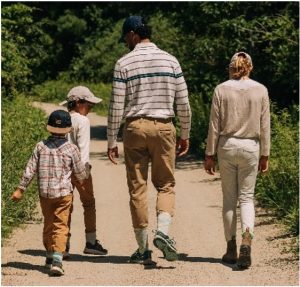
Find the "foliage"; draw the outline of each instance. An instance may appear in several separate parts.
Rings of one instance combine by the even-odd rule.
[[[33,83],[43,80],[45,78],[46,72],[38,73],[38,71],[42,65],[46,62],[49,56],[47,49],[52,43],[51,39],[48,34],[43,31],[43,26],[42,22],[34,22],[34,18],[33,15],[36,9],[32,8],[20,3],[17,3],[10,6],[6,6],[1,10],[2,36],[2,90],[3,96],[11,97],[18,92],[26,91]]]
[[[70,74],[72,80],[86,81],[99,82],[99,80],[106,83],[111,83],[112,79],[114,66],[118,58],[120,58],[128,50],[122,45],[118,45],[118,40],[120,37],[121,25],[121,21],[115,25],[115,29],[112,31],[108,31],[100,40],[98,37],[88,38],[86,44],[80,48],[80,57],[76,58],[71,65],[71,69]]]
[[[290,231],[294,234],[299,234],[299,155],[298,134],[299,126],[291,121],[291,117],[287,110],[278,111],[275,106],[272,115],[271,153],[270,162],[270,170],[267,175],[258,178],[256,190],[256,197],[262,205],[262,206],[272,208],[276,211],[276,215],[286,223]]]
[[[40,111],[31,107],[24,97],[17,97],[14,101],[2,100],[2,151],[1,155],[2,165],[2,175],[1,179],[2,193],[2,199],[1,203],[2,215],[1,227],[2,237],[6,237],[14,226],[31,219],[33,211],[35,208],[38,197],[38,193],[35,179],[31,184],[24,194],[23,198],[19,203],[15,203],[10,199],[12,192],[16,189],[23,171],[36,143],[46,137],[46,126],[44,114]]]

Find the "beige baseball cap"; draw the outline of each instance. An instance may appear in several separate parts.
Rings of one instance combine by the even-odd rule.
[[[83,86],[75,86],[77,87],[73,87],[68,93],[67,96],[67,100],[64,101],[59,104],[59,105],[63,106],[67,104],[67,103],[71,101],[78,100],[82,99],[88,102],[95,104],[99,103],[103,100],[101,98],[95,97],[95,96],[87,87]]]

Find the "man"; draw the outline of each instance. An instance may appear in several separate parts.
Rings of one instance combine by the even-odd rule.
[[[130,197],[130,207],[135,235],[139,248],[130,258],[130,262],[146,264],[151,263],[151,252],[148,248],[148,238],[147,229],[148,223],[147,188],[148,166],[151,161],[152,181],[158,192],[157,197],[157,230],[153,242],[156,247],[162,251],[166,260],[173,261],[178,259],[175,242],[168,237],[169,228],[174,211],[175,194],[174,189],[175,183],[174,174],[176,150],[176,131],[172,122],[174,115],[173,105],[175,100],[181,127],[177,156],[183,156],[188,152],[191,117],[187,88],[180,65],[175,57],[160,49],[150,41],[151,29],[141,16],[130,16],[124,22],[122,32],[121,41],[126,43],[131,52],[117,61],[114,71],[113,88],[109,111],[108,126],[108,157],[116,165],[115,157],[118,157],[118,148],[116,142],[117,136],[121,121],[124,114],[125,122],[123,138],[127,179]]]

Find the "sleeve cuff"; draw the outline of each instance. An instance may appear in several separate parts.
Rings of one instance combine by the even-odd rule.
[[[116,145],[117,147],[117,141],[115,140],[108,140],[108,148],[110,149],[115,147]]]

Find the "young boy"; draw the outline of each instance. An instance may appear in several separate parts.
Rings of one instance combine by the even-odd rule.
[[[28,162],[18,187],[12,196],[12,200],[17,201],[21,199],[24,192],[36,173],[37,175],[38,187],[41,207],[44,218],[43,241],[46,251],[46,267],[50,269],[50,275],[55,276],[60,276],[64,274],[62,263],[63,252],[65,251],[69,229],[68,224],[68,220],[72,203],[73,193],[73,187],[71,183],[71,174],[79,180],[83,180],[88,176],[85,167],[81,161],[80,154],[78,148],[66,139],[66,134],[71,131],[72,124],[70,116],[68,112],[61,110],[56,110],[49,115],[47,130],[52,134],[47,139],[42,141],[37,144],[29,161]]]
[[[72,124],[72,130],[68,137],[69,141],[77,146],[80,152],[82,161],[90,172],[91,167],[89,160],[90,132],[90,123],[87,115],[95,104],[100,103],[102,100],[94,95],[86,86],[76,86],[70,90],[67,96],[67,100],[59,104],[62,105],[66,105],[71,116]],[[86,245],[83,251],[85,254],[106,255],[107,251],[100,243],[96,236],[96,213],[94,192],[91,173],[84,182],[80,182],[72,175],[72,184],[77,188],[84,211],[85,234],[86,240]],[[71,234],[69,232],[69,237],[66,248],[66,252],[64,255],[64,259],[69,258],[70,238]],[[71,213],[68,225],[70,229],[71,219]]]

